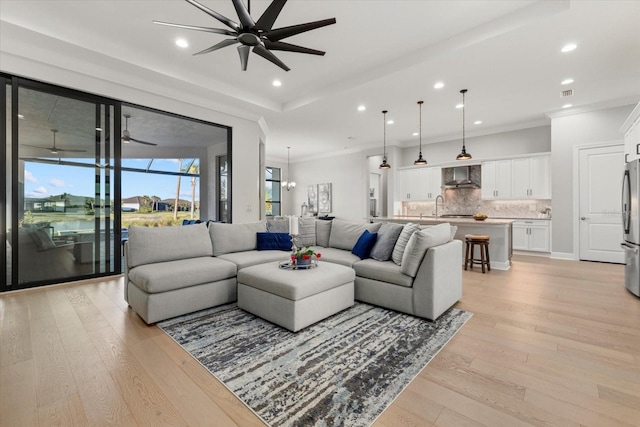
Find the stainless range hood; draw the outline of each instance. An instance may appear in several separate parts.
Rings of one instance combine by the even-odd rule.
[[[472,166],[464,166],[448,168],[443,168],[443,176],[444,188],[480,188],[480,165],[474,165]]]

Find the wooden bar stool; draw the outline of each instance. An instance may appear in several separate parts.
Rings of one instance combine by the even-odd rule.
[[[491,270],[490,266],[489,247],[489,243],[490,237],[487,235],[466,234],[465,237],[466,248],[464,269],[467,270],[467,266],[472,269],[474,264],[480,264],[482,268],[482,273],[485,273],[485,264],[489,272]],[[480,258],[478,259],[474,258],[475,254],[474,251],[477,244],[480,250]]]

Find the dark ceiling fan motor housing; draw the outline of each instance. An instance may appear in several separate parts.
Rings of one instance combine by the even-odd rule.
[[[325,52],[280,41],[283,39],[315,29],[337,23],[335,18],[328,19],[276,29],[272,28],[287,0],[273,0],[258,21],[254,21],[242,0],[232,0],[234,6],[240,22],[239,24],[203,5],[194,0],[184,0],[196,7],[230,28],[230,30],[206,27],[179,24],[157,21],[152,21],[156,24],[225,35],[233,37],[222,41],[204,50],[193,54],[198,55],[208,53],[234,44],[241,43],[237,48],[240,56],[241,70],[246,71],[248,62],[249,54],[251,50],[286,71],[291,69],[270,51],[275,50],[310,54],[323,56]]]

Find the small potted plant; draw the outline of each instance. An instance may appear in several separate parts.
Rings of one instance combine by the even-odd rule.
[[[311,249],[309,245],[307,245],[301,248],[298,248],[292,253],[291,258],[291,263],[300,266],[306,266],[311,264],[313,256],[317,259],[321,258],[321,253],[318,253]]]

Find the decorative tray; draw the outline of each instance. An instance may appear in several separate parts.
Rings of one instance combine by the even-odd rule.
[[[318,260],[310,260],[310,263],[305,265],[298,265],[289,261],[283,261],[279,263],[279,268],[283,269],[294,270],[307,270],[312,268],[316,268],[318,266],[317,261]]]

